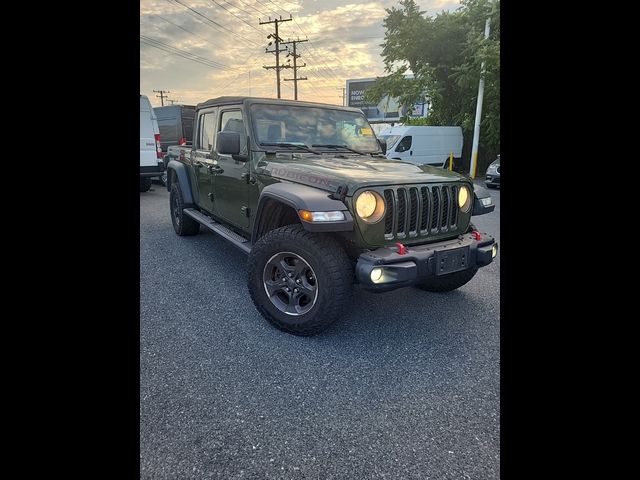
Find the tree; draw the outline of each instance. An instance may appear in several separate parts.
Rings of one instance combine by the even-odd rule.
[[[442,12],[433,17],[427,16],[418,7],[414,0],[400,0],[400,8],[385,9],[388,15],[384,20],[385,34],[382,55],[387,76],[378,78],[375,86],[366,92],[365,99],[377,103],[385,94],[397,98],[402,106],[408,107],[428,97],[430,106],[427,123],[433,125],[460,125],[463,129],[466,145],[470,145],[473,132],[478,85],[482,62],[485,62],[485,86],[480,141],[479,166],[481,170],[494,159],[500,147],[500,2],[487,0],[461,0],[461,6],[454,12]],[[489,39],[484,39],[485,20],[491,15],[491,31]],[[406,78],[407,73],[413,73],[413,78]]]

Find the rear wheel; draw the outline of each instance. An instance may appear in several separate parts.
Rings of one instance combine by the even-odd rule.
[[[295,335],[306,336],[317,334],[329,327],[342,313],[350,297],[353,283],[353,268],[344,250],[337,240],[329,236],[306,231],[301,225],[290,225],[270,231],[254,245],[248,258],[248,286],[251,297],[258,311],[273,325],[279,329]]]
[[[140,192],[147,192],[151,187],[152,182],[150,177],[141,177],[140,180]]]
[[[200,224],[192,218],[184,213],[184,207],[181,190],[178,182],[174,180],[171,185],[170,198],[170,213],[173,226],[176,233],[181,236],[195,235],[199,232]]]

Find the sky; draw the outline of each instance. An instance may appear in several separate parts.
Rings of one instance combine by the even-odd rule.
[[[169,91],[168,98],[178,103],[194,105],[215,97],[231,95],[277,98],[275,69],[267,70],[262,66],[275,65],[275,55],[265,53],[269,40],[266,36],[274,32],[274,24],[260,25],[259,21],[292,16],[293,20],[279,24],[280,36],[285,40],[310,39],[297,45],[300,63],[307,66],[298,70],[298,76],[309,78],[298,82],[298,99],[340,105],[346,80],[384,76],[380,45],[384,38],[383,20],[386,16],[385,8],[399,7],[399,0],[290,0],[140,0],[140,93],[148,96],[153,106],[160,106],[161,101],[152,90]],[[458,8],[459,0],[417,0],[417,5],[429,15]],[[293,69],[283,69],[281,73],[281,98],[294,99],[293,81],[282,81],[293,76]],[[281,52],[281,64],[294,59]]]

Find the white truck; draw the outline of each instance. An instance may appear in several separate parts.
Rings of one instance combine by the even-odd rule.
[[[151,179],[154,177],[161,177],[164,170],[163,154],[161,149],[159,129],[157,119],[148,97],[144,95],[140,95],[140,192],[145,192],[149,190],[151,186]]]
[[[461,127],[455,126],[394,126],[377,136],[387,142],[387,158],[400,160],[418,165],[448,166],[449,157],[453,153],[454,163],[462,157],[463,136]]]

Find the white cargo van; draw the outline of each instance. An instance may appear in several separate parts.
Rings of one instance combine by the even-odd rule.
[[[151,186],[151,177],[161,177],[164,169],[163,157],[161,148],[159,131],[157,119],[148,97],[144,95],[140,95],[140,192],[144,192],[149,190]]]
[[[420,165],[448,166],[448,159],[452,152],[455,166],[456,160],[462,157],[463,136],[461,127],[453,126],[393,126],[378,137],[388,142],[386,156],[390,159],[396,159]]]

